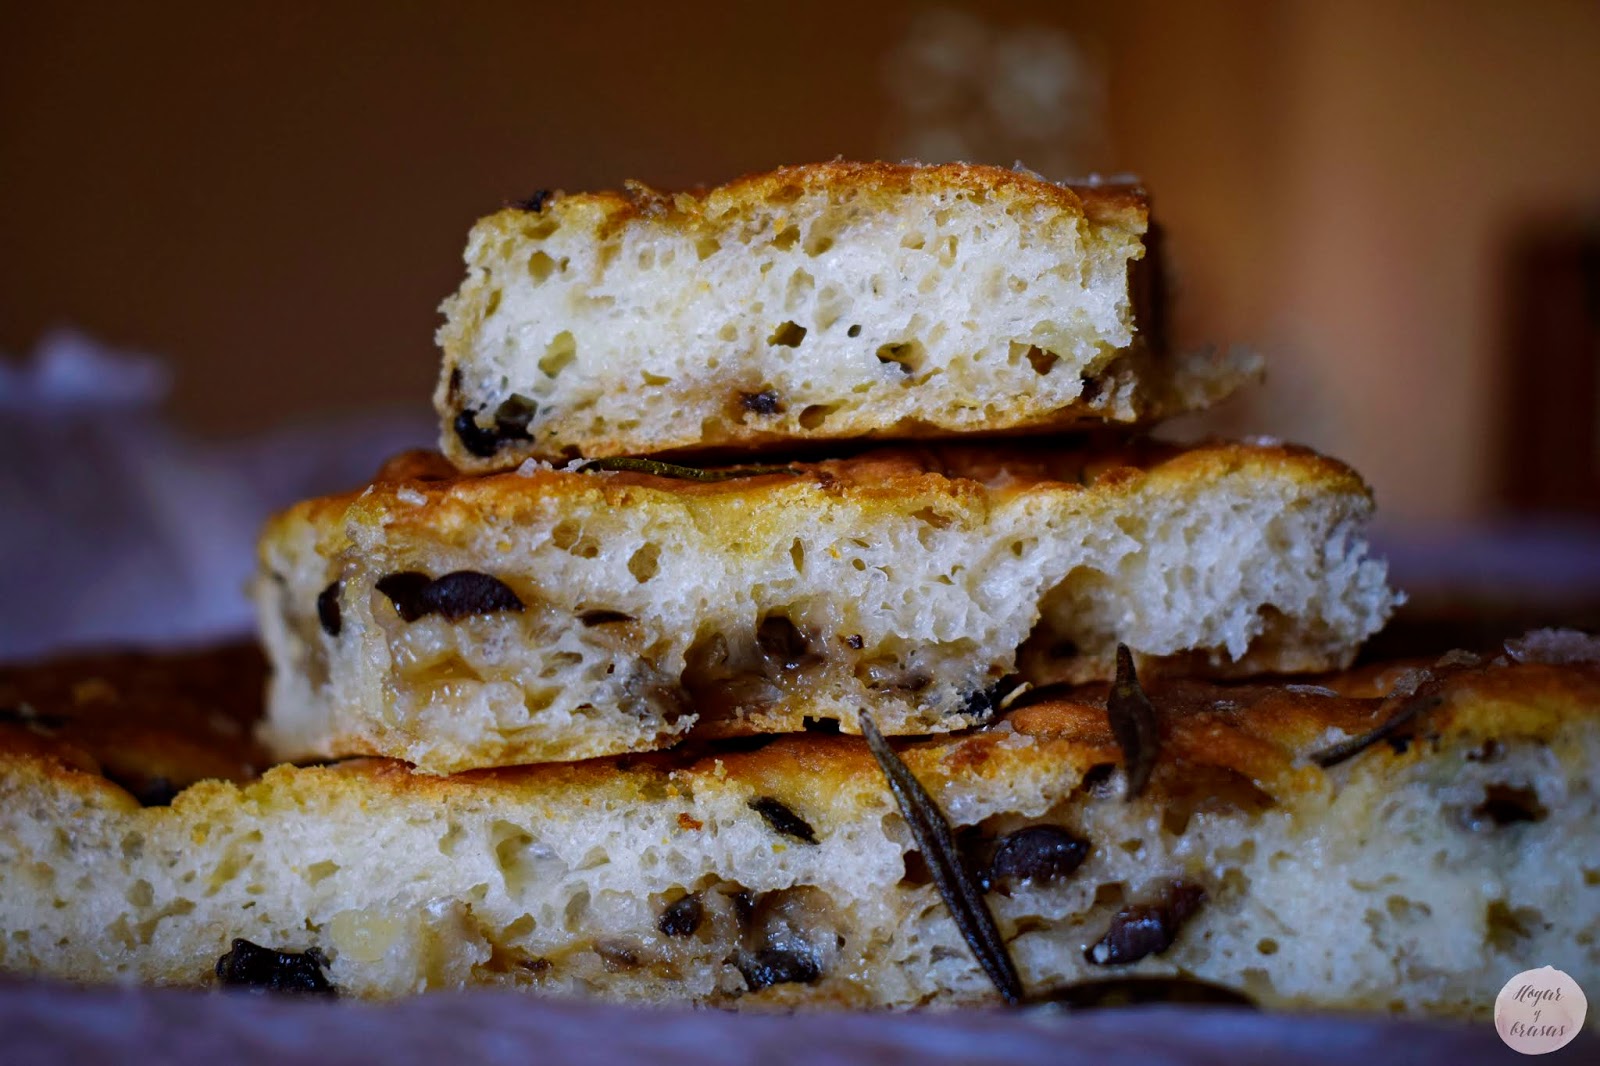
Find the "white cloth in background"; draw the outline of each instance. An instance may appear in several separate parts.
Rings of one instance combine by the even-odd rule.
[[[63,331],[46,336],[26,363],[0,361],[0,662],[78,647],[185,644],[247,633],[254,627],[245,589],[254,569],[254,544],[262,523],[271,512],[301,497],[359,485],[394,451],[433,444],[436,423],[427,414],[374,416],[219,443],[187,436],[164,423],[160,409],[171,379],[165,365],[150,357],[108,350],[80,334]]]

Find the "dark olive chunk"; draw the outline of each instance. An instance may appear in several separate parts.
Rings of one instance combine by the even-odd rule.
[[[474,571],[462,570],[432,580],[420,572],[409,571],[386,575],[376,583],[377,590],[389,598],[402,619],[411,623],[430,614],[440,614],[452,623],[470,616],[508,611],[521,612],[525,607],[518,596],[499,579]]]
[[[683,897],[667,907],[658,920],[657,927],[663,935],[675,937],[684,937],[692,935],[699,929],[704,917],[704,906],[698,892]]]
[[[995,885],[1026,885],[1035,882],[1049,882],[1070,877],[1084,861],[1090,850],[1090,842],[1061,827],[1049,825],[1036,825],[1015,831],[1003,838],[997,847],[990,868],[990,882]]]
[[[451,423],[458,438],[469,453],[480,458],[493,457],[505,443],[532,440],[528,427],[537,414],[538,407],[535,401],[519,394],[514,394],[497,406],[494,412],[492,425],[485,427],[478,421],[482,408],[463,409]]]
[[[316,598],[316,611],[322,629],[331,637],[338,637],[342,628],[341,610],[339,600],[342,584],[338,579],[327,585]]]
[[[773,797],[762,797],[749,801],[750,808],[758,813],[774,831],[812,845],[819,843],[813,827],[783,802]]]
[[[231,950],[220,957],[214,969],[223,986],[278,993],[335,996],[338,992],[322,972],[329,963],[316,947],[302,953],[284,952],[262,947],[240,937],[232,941]]]
[[[737,958],[736,963],[750,991],[756,992],[775,984],[788,983],[812,983],[822,975],[816,960],[805,954],[773,948],[765,948],[754,952],[741,952]]]
[[[541,212],[544,206],[553,195],[553,191],[548,189],[538,189],[530,196],[513,202],[512,206],[521,210],[536,213]]]
[[[1162,901],[1126,907],[1115,914],[1105,935],[1085,951],[1085,959],[1093,965],[1124,965],[1136,962],[1152,954],[1161,954],[1174,943],[1183,926],[1205,900],[1207,894],[1200,886],[1185,882],[1173,882]]]
[[[740,393],[740,405],[749,412],[765,416],[775,415],[781,412],[782,407],[779,401],[779,394],[773,390],[766,390],[756,393]]]
[[[477,418],[478,408],[464,410],[457,414],[452,424],[454,430],[462,445],[469,454],[481,458],[493,457],[497,452],[501,443],[498,433],[492,428],[487,429],[479,425]]]

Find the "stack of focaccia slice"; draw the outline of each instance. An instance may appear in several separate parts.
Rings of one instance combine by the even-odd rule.
[[[1419,672],[1283,679],[1344,669],[1399,602],[1364,540],[1372,500],[1358,476],[1337,462],[1279,443],[1163,444],[1144,435],[1155,420],[1214,402],[1257,372],[1248,357],[1174,356],[1154,337],[1138,271],[1148,219],[1142,194],[1129,186],[1064,186],[994,167],[831,164],[782,170],[697,194],[540,195],[479,222],[469,239],[467,281],[447,304],[438,403],[444,453],[401,456],[360,492],[302,503],[272,521],[263,537],[257,593],[272,679],[253,764],[300,763],[180,790],[169,806],[141,809],[70,742],[29,729],[5,770],[10,805],[0,860],[16,884],[0,965],[83,978],[108,975],[385,994],[479,983],[699,1003],[897,1005],[1179,991],[1281,1003],[1479,1012],[1508,942],[1593,970],[1595,907],[1574,859],[1550,860],[1556,841],[1591,832],[1595,795],[1561,752],[1593,752],[1592,669],[1450,659]]]

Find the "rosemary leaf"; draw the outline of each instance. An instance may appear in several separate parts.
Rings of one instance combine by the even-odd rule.
[[[1436,678],[1433,682],[1426,683],[1413,693],[1389,700],[1383,708],[1389,710],[1388,717],[1378,726],[1367,733],[1335,744],[1312,754],[1309,759],[1324,769],[1332,767],[1359,754],[1375,744],[1392,736],[1423,713],[1435,709],[1445,701]]]
[[[800,468],[784,465],[751,465],[718,469],[705,469],[640,458],[618,456],[583,461],[582,470],[621,471],[642,473],[660,477],[701,482],[718,482],[732,479],[772,474],[798,475],[804,473]]]
[[[1147,784],[1156,763],[1160,748],[1161,736],[1155,709],[1139,684],[1130,651],[1126,645],[1119,643],[1116,654],[1116,676],[1107,699],[1107,716],[1114,736],[1123,753],[1127,781],[1125,799],[1130,801],[1140,795]]]
[[[886,779],[945,904],[971,951],[1006,1003],[1014,1006],[1023,1000],[1023,984],[983,896],[963,862],[945,817],[905,764],[894,752],[865,709],[859,716],[861,732]]]

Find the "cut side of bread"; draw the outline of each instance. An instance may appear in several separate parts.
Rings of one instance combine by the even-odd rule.
[[[702,192],[666,194],[632,183],[621,193],[549,195],[480,220],[468,240],[466,281],[443,306],[443,372],[436,396],[446,454],[465,470],[505,467],[531,455],[550,460],[871,437],[913,438],[1147,420],[1208,405],[1257,372],[1251,356],[1166,358],[1140,344],[1130,266],[1142,256],[1148,214],[1142,192],[1127,185],[1056,185],[1024,172],[958,164],[927,166],[839,163],[784,168]]]
[[[1397,604],[1380,560],[1369,558],[1363,530],[1372,506],[1364,484],[1346,467],[1301,449],[1226,443],[1185,449],[1147,442],[1091,449],[967,447],[889,450],[713,482],[598,469],[559,470],[531,463],[518,472],[475,478],[404,462],[360,494],[306,502],[275,518],[263,535],[257,599],[273,676],[266,740],[283,757],[383,754],[438,772],[588,757],[667,746],[690,732],[718,736],[794,731],[828,720],[854,732],[857,708],[870,705],[886,734],[952,731],[988,720],[1002,687],[1022,678],[1036,683],[1109,677],[1116,643],[1128,643],[1144,665],[1213,674],[1326,670],[1345,665]]]
[[[479,985],[633,1001],[742,1006],[886,1006],[994,1002],[994,994],[944,906],[880,772],[858,737],[783,736],[756,750],[708,750],[433,778],[378,759],[195,784],[163,806],[143,806],[96,770],[112,738],[61,740],[72,706],[0,725],[0,971],[72,981],[208,985],[235,937],[288,953],[316,948],[340,994],[373,998]],[[1186,977],[1237,989],[1265,1006],[1427,1013],[1486,1019],[1505,980],[1534,963],[1565,969],[1583,988],[1600,985],[1600,809],[1592,768],[1600,762],[1600,665],[1480,662],[1452,656],[1443,669],[1370,671],[1309,686],[1154,681],[1146,686],[1164,738],[1147,790],[1126,801],[1121,755],[1106,721],[1104,685],[1012,709],[982,731],[897,744],[907,765],[949,818],[1031,998],[1061,994],[1085,981]],[[1409,697],[1378,698],[1394,689],[1425,700],[1404,730],[1329,769],[1308,756],[1386,721]]]

